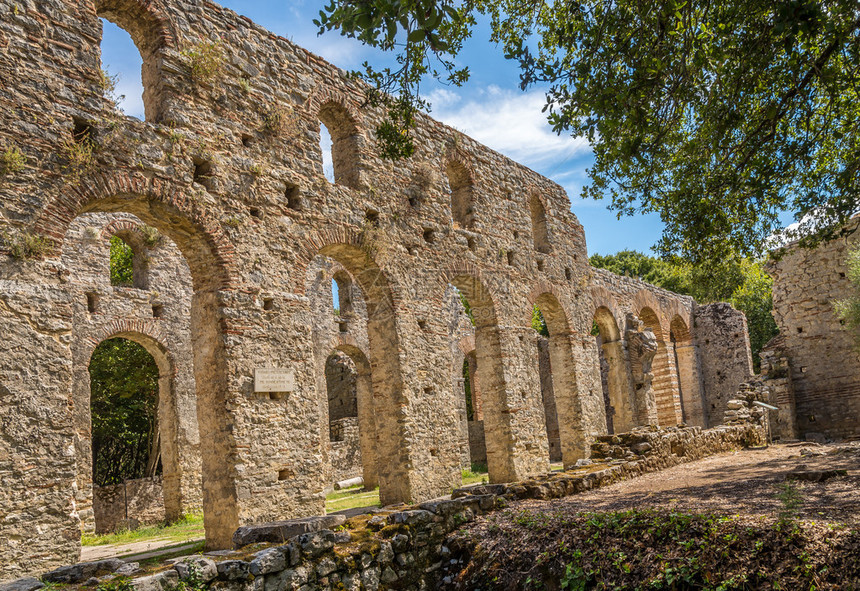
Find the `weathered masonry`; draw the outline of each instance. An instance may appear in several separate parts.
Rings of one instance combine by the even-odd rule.
[[[21,154],[4,162],[0,184],[0,512],[0,576],[75,561],[91,514],[86,365],[93,346],[118,335],[141,343],[159,363],[164,452],[164,502],[168,515],[202,503],[209,547],[225,547],[240,524],[323,513],[325,491],[340,468],[360,461],[365,482],[379,484],[382,503],[420,501],[446,494],[458,484],[474,431],[494,482],[514,481],[549,470],[551,436],[565,466],[587,456],[594,437],[640,424],[708,424],[749,371],[744,318],[725,306],[697,307],[693,301],[632,280],[594,271],[588,266],[583,232],[561,187],[426,116],[418,121],[416,157],[396,164],[380,159],[372,132],[385,112],[364,106],[363,90],[334,66],[207,0],[59,0],[0,5],[0,153]],[[105,96],[100,64],[101,16],[128,30],[143,57],[145,122],[122,116]],[[106,239],[118,234],[141,255],[133,287],[114,287],[106,280]],[[549,332],[544,359],[555,413],[546,413],[541,387],[538,336],[531,325],[533,305],[540,307]],[[334,181],[326,180],[319,140],[321,122],[331,131]],[[257,391],[255,373],[278,369],[282,392]],[[339,439],[358,441],[360,458],[344,459]],[[455,289],[469,302],[475,326],[464,320]],[[218,66],[210,77],[199,61],[202,54],[214,55]],[[470,367],[472,404],[464,402],[464,365]],[[330,385],[340,375],[355,399]],[[334,318],[331,279],[338,285],[338,316]],[[148,243],[154,227],[164,242]]]
[[[854,288],[848,278],[847,258],[849,250],[858,244],[860,219],[854,218],[845,228],[841,236],[810,250],[789,245],[781,257],[769,263],[766,270],[773,278],[774,316],[781,332],[762,351],[762,374],[772,402],[781,409],[770,418],[775,435],[784,439],[805,438],[814,439],[860,436],[860,356],[856,347],[855,334],[846,330],[835,312],[834,302],[854,295]]]

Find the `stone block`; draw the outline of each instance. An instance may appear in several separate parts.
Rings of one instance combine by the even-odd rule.
[[[233,536],[233,543],[235,548],[240,548],[249,544],[262,542],[273,543],[283,543],[296,536],[303,534],[332,528],[342,524],[346,521],[346,517],[342,515],[326,515],[275,522],[243,526],[237,529]]]

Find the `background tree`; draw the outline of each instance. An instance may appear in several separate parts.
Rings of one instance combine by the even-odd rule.
[[[430,76],[458,86],[470,75],[455,59],[474,27],[476,13],[490,16],[493,40],[508,58],[520,62],[522,89],[535,85],[546,87],[548,121],[557,132],[587,137],[596,157],[584,195],[593,198],[611,197],[611,206],[621,214],[657,212],[666,226],[658,247],[661,255],[678,254],[693,262],[717,261],[735,254],[759,256],[762,242],[779,227],[779,212],[794,211],[807,244],[830,234],[858,208],[860,159],[858,80],[860,59],[860,17],[855,0],[728,0],[721,2],[706,0],[332,0],[315,22],[322,32],[335,29],[372,46],[396,53],[397,67],[377,70],[366,64],[361,76],[371,84],[370,101],[389,105],[389,120],[376,130],[385,156],[394,158],[413,153],[409,132],[415,109],[425,106],[420,97],[420,82]]]
[[[132,286],[134,282],[134,274],[133,267],[134,253],[131,247],[125,242],[117,236],[110,237],[110,273],[111,285],[118,286]]]
[[[96,485],[115,484],[130,479],[152,476],[160,472],[160,446],[157,416],[159,370],[154,360],[142,345],[121,338],[105,340],[94,350],[90,362],[92,429],[93,480]]]

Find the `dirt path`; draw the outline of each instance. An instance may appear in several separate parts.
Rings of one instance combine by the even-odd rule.
[[[775,516],[783,504],[776,498],[777,485],[783,482],[787,473],[795,469],[812,470],[848,469],[848,475],[835,477],[822,482],[796,482],[804,503],[799,510],[801,518],[819,521],[834,521],[860,526],[860,441],[848,444],[819,446],[810,444],[774,445],[764,449],[750,449],[717,455],[638,478],[618,483],[596,491],[552,501],[523,501],[517,506],[540,507],[547,510],[557,507],[575,511],[616,511],[649,507],[663,507],[696,512],[712,511],[732,515]]]
[[[135,561],[145,560],[156,557],[162,554],[169,554],[186,549],[191,550],[202,540],[192,540],[184,542],[168,539],[152,539],[143,541],[97,546],[83,546],[81,553],[81,563],[115,557]]]

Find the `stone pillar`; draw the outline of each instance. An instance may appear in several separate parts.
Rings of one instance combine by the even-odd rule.
[[[635,402],[636,425],[657,425],[658,417],[656,399],[652,385],[653,381],[652,364],[658,349],[657,341],[653,332],[645,327],[641,320],[631,314],[627,314],[627,322],[626,337]]]
[[[675,343],[675,355],[677,363],[679,387],[682,399],[683,415],[684,422],[690,426],[708,427],[707,414],[704,403],[702,386],[697,347],[693,344],[681,345]]]
[[[538,337],[540,385],[546,423],[546,429],[549,446],[549,457],[551,462],[557,462],[562,460],[559,431],[558,417],[553,385],[553,371],[550,359],[549,340],[544,337]]]
[[[566,468],[576,465],[577,460],[588,458],[590,451],[589,439],[591,429],[586,425],[584,404],[585,393],[581,391],[577,359],[574,355],[580,340],[571,334],[550,335],[549,344],[550,364],[553,370],[553,380],[557,418],[562,460]],[[596,391],[591,393],[599,403],[599,408],[603,408],[602,389],[596,381]],[[603,423],[605,432],[605,414],[603,414]]]
[[[370,374],[363,374],[360,369],[356,381],[356,391],[358,410],[359,439],[361,452],[362,473],[365,489],[372,490],[378,487],[376,443],[376,427],[372,404],[372,390]]]

